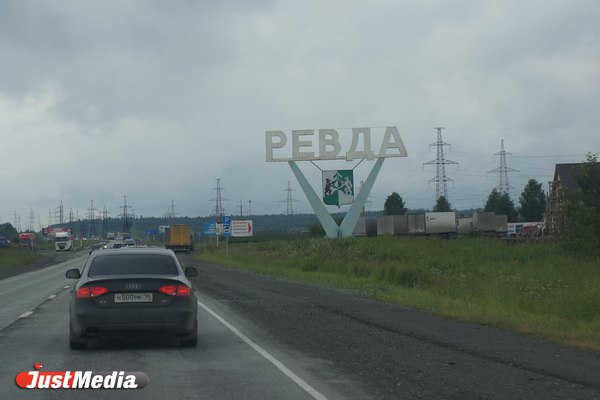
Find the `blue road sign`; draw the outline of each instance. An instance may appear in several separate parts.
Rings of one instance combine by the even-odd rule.
[[[223,219],[223,236],[226,237],[230,237],[231,235],[231,216],[224,216]]]
[[[205,222],[204,225],[204,235],[209,236],[216,236],[218,231],[217,223],[214,221],[210,222]]]

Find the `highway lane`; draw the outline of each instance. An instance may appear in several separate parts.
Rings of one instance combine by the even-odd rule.
[[[73,283],[65,278],[65,273],[67,269],[74,268],[81,268],[88,256],[87,252],[81,252],[79,253],[64,253],[60,254],[61,261],[53,265],[27,273],[13,276],[0,280],[0,331],[14,322],[22,315],[32,311],[50,297],[58,292],[67,284]]]
[[[174,398],[181,399],[301,399],[351,398],[336,388],[344,378],[330,375],[330,381],[314,381],[314,374],[304,366],[314,369],[321,362],[283,349],[270,348],[268,343],[255,336],[261,332],[257,329],[251,331],[251,338],[245,334],[245,328],[253,325],[228,312],[217,302],[199,293],[199,344],[197,348],[181,348],[175,338],[121,339],[105,339],[93,341],[90,349],[83,351],[70,350],[68,344],[68,303],[72,281],[63,277],[67,268],[80,266],[85,257],[79,257],[41,270],[0,281],[3,305],[9,312],[4,312],[0,332],[0,375],[1,379],[0,398],[46,399],[50,398],[71,399],[131,398],[156,399]],[[45,390],[22,390],[15,385],[15,377],[19,372],[33,370],[33,365],[38,362],[43,364],[43,371],[79,370],[84,371],[142,371],[149,377],[149,385],[144,389],[132,391],[89,390],[85,391]],[[29,315],[23,316],[24,311],[34,311]]]

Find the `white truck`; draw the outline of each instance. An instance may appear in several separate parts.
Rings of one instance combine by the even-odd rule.
[[[58,251],[72,251],[73,249],[73,244],[70,231],[65,231],[63,232],[56,232],[55,235],[55,250]]]

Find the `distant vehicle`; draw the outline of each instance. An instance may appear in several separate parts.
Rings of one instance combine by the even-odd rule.
[[[0,236],[0,248],[9,248],[10,246],[10,241],[5,237],[4,236]]]
[[[109,240],[114,240],[116,238],[116,234],[113,232],[107,232],[106,235],[106,239]]]
[[[19,236],[19,248],[27,248],[33,250],[35,249],[36,241],[37,237],[36,233],[32,232],[27,232],[25,233],[20,233]]]
[[[123,242],[120,240],[117,240],[110,242],[107,246],[108,249],[117,249],[123,247]]]
[[[71,233],[69,230],[64,232],[55,232],[55,251],[73,251],[73,243]]]
[[[108,248],[106,247],[108,243],[109,242],[104,241],[103,242],[97,243],[89,247],[89,254],[97,250],[100,250],[104,248]]]
[[[136,242],[134,239],[128,238],[129,239],[124,239],[122,242],[122,247],[136,247]]]
[[[85,349],[89,338],[94,337],[130,335],[176,335],[183,347],[193,347],[197,346],[197,300],[188,277],[198,276],[197,270],[191,266],[183,269],[174,253],[170,250],[155,248],[124,248],[119,250],[108,250],[92,252],[82,270],[72,268],[66,272],[66,278],[79,279],[73,289],[69,307],[70,317],[69,342],[72,349]]]
[[[194,250],[194,235],[192,229],[187,225],[172,225],[165,230],[166,242],[166,248],[172,250],[176,252],[181,251],[188,253]]]

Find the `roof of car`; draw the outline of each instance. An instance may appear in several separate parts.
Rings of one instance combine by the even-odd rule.
[[[158,255],[169,255],[174,256],[174,252],[172,250],[163,248],[155,247],[121,247],[123,248],[110,249],[106,249],[99,252],[91,253],[98,257],[112,255],[139,254]]]

